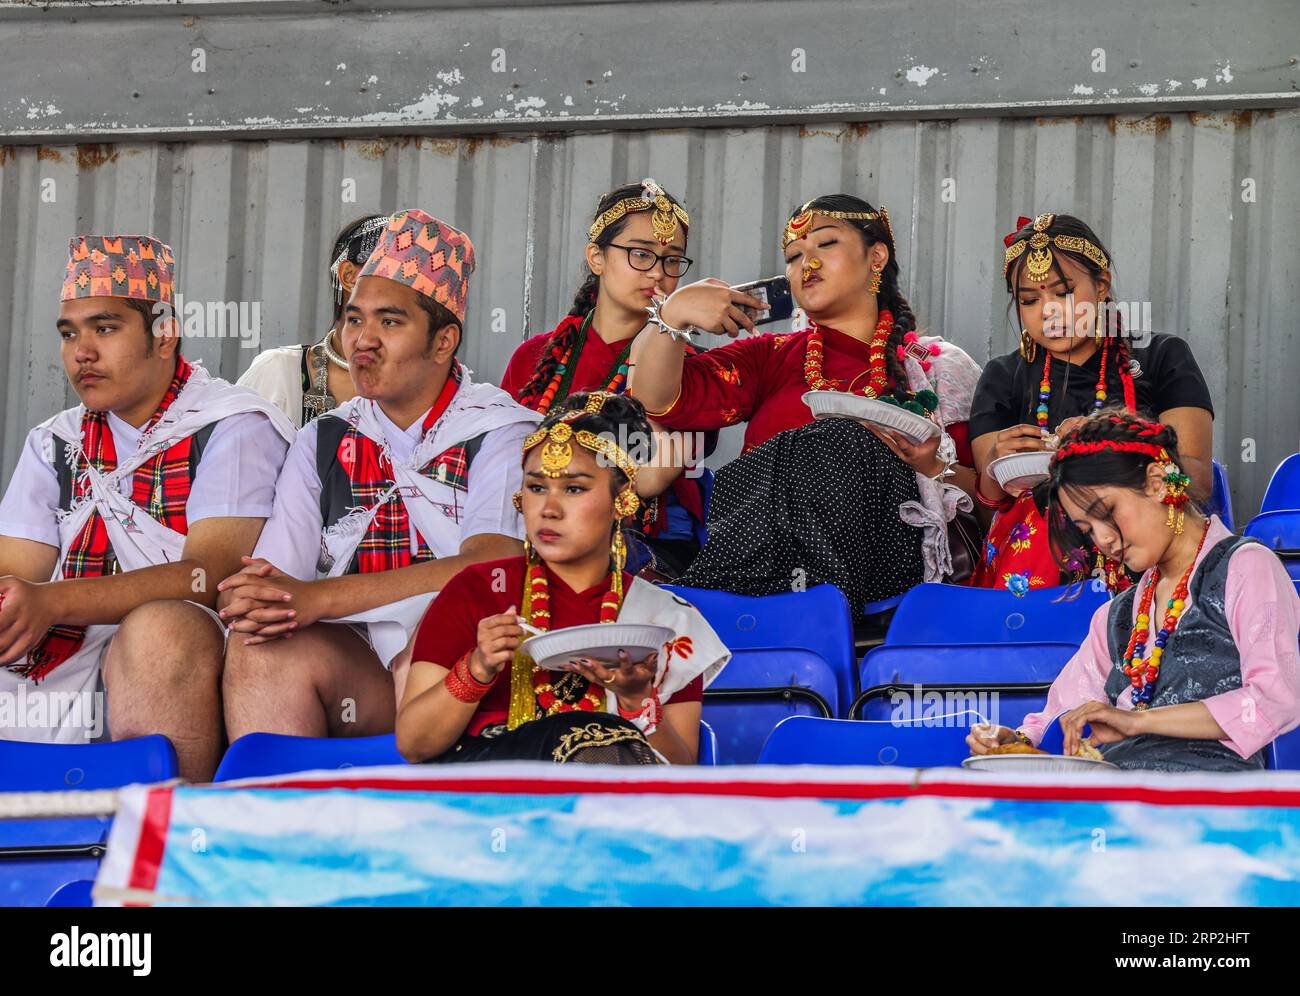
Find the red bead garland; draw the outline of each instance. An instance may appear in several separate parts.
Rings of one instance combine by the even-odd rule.
[[[581,699],[575,705],[560,701],[554,692],[551,673],[535,664],[533,672],[533,685],[538,704],[546,716],[578,710],[594,712],[605,710],[605,690],[590,684]],[[527,583],[530,593],[530,624],[545,632],[550,630],[549,581],[545,565],[540,559],[528,568]],[[615,574],[611,573],[610,589],[602,596],[599,622],[604,623],[616,623],[621,606],[620,585]]]
[[[888,375],[886,359],[886,345],[894,325],[894,317],[888,309],[881,309],[878,324],[869,345],[869,372],[868,385],[861,391],[866,397],[877,398],[885,394],[888,386]],[[805,382],[811,391],[845,391],[841,381],[823,375],[824,344],[821,326],[814,322],[807,342],[804,369]]]

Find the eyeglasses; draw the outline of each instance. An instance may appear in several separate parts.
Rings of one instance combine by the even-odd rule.
[[[665,276],[676,278],[683,276],[693,263],[692,259],[678,255],[659,255],[652,251],[642,248],[625,246],[611,243],[610,247],[624,250],[628,255],[629,265],[636,270],[646,272],[654,269],[657,264],[662,262]]]

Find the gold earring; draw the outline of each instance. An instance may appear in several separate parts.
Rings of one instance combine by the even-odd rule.
[[[1037,342],[1030,337],[1026,331],[1022,329],[1020,336],[1019,354],[1029,363],[1033,363],[1036,358],[1038,346]]]
[[[525,536],[523,540],[525,559],[526,563],[531,564],[535,558],[535,552],[527,536]]]
[[[881,287],[881,278],[883,267],[878,265],[871,266],[872,276],[872,281],[868,288],[868,293],[872,295],[878,295]]]
[[[512,502],[517,511],[522,514],[522,491],[516,491],[512,497]]]
[[[614,511],[620,520],[627,518],[635,514],[640,506],[640,498],[630,487],[622,490],[614,498]]]
[[[615,578],[620,578],[626,563],[627,552],[623,534],[622,525],[620,521],[615,530],[611,545],[612,570]]]

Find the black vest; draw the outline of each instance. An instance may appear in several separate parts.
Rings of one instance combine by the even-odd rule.
[[[327,529],[348,513],[349,509],[359,504],[353,494],[352,482],[338,458],[339,446],[349,427],[348,422],[332,413],[326,413],[317,418],[316,470],[321,485],[320,504],[323,529]],[[466,481],[473,460],[480,448],[486,433],[457,445],[465,448]],[[356,560],[355,555],[347,573],[355,573]]]
[[[1230,535],[1219,542],[1207,553],[1190,581],[1187,603],[1163,655],[1151,707],[1194,702],[1242,687],[1240,655],[1226,618],[1226,586],[1230,556],[1243,545],[1257,541]],[[1265,768],[1264,750],[1244,759],[1232,749],[1215,740],[1194,740],[1145,734],[1099,748],[1107,760],[1123,768],[1163,771],[1251,771]],[[1136,584],[1111,601],[1108,619],[1108,646],[1113,666],[1104,688],[1112,705],[1131,681],[1122,671],[1122,659],[1132,633],[1133,603],[1139,592]],[[1151,641],[1165,612],[1153,609]]]

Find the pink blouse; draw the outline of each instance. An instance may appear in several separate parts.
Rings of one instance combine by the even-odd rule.
[[[1226,618],[1241,657],[1242,687],[1202,700],[1228,737],[1221,742],[1246,758],[1300,723],[1300,597],[1280,561],[1271,551],[1255,543],[1236,550],[1230,557],[1225,597]],[[1053,682],[1043,711],[1026,717],[1020,729],[1037,745],[1047,727],[1060,715],[1089,701],[1109,701],[1103,686],[1113,666],[1108,650],[1107,631],[1109,605],[1102,605],[1094,614],[1087,639]],[[1214,516],[1196,566],[1219,541],[1233,534]],[[1123,690],[1115,705],[1122,709],[1132,709],[1131,688]],[[1131,623],[1136,621],[1138,599],[1134,597]]]

